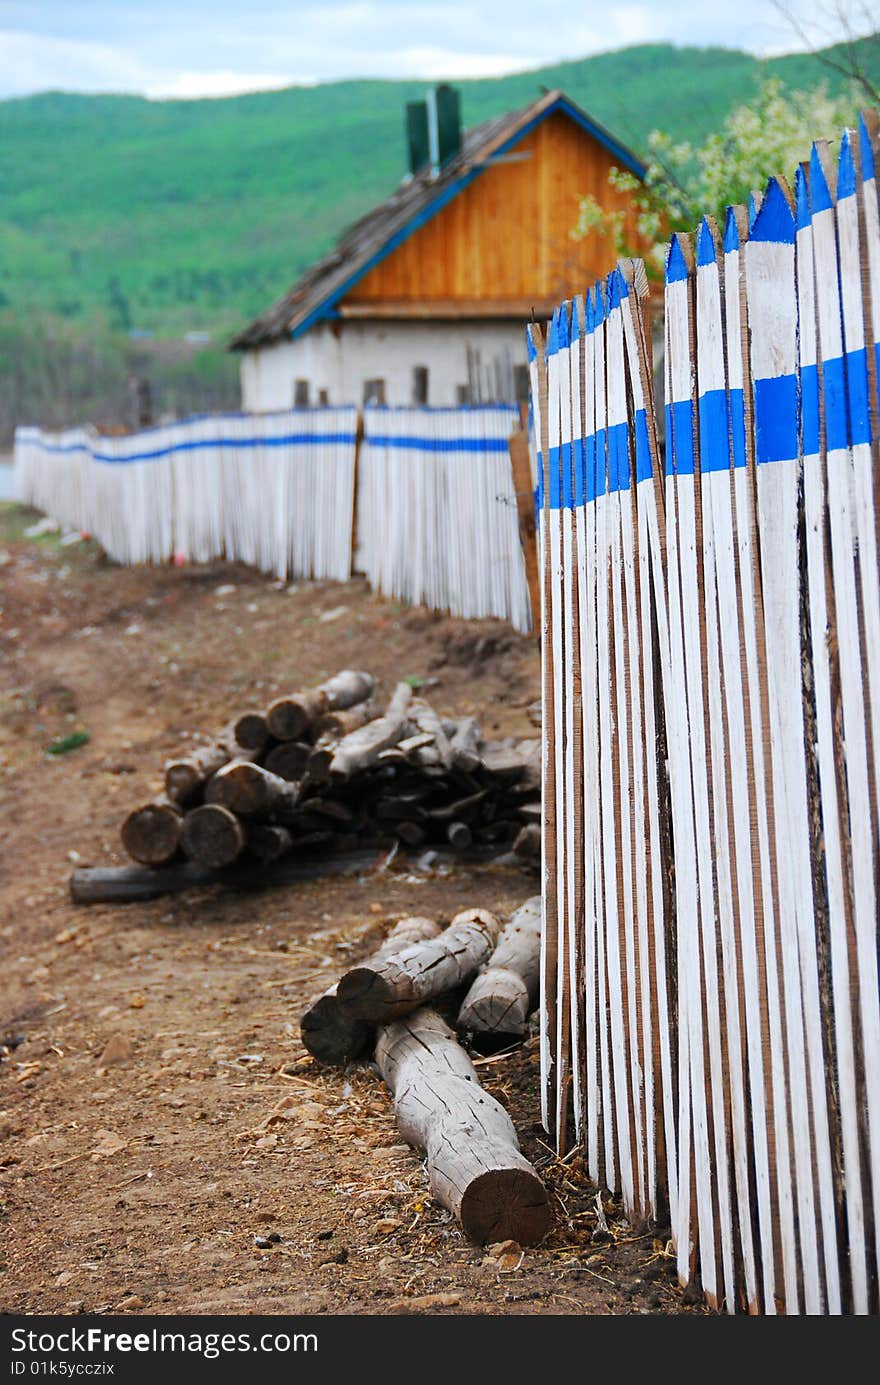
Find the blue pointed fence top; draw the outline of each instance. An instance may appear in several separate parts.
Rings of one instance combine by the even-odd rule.
[[[600,281],[595,284],[595,307],[594,326],[599,327],[604,321],[607,315],[603,283]]]
[[[580,298],[575,298],[572,303],[571,336],[572,343],[577,342],[583,334],[583,329]]]
[[[714,234],[708,218],[704,217],[701,222],[697,236],[697,267],[712,265],[717,262],[717,249]]]
[[[795,176],[796,222],[797,230],[803,230],[811,224],[811,214],[809,200],[809,191],[807,177],[803,166],[798,166]]]
[[[596,326],[595,310],[594,289],[591,287],[586,291],[585,302],[585,311],[586,333],[591,336]]]
[[[868,128],[863,116],[859,116],[859,132],[862,173],[863,179],[867,181],[875,177],[875,160],[873,146]]]
[[[760,200],[756,196],[754,192],[749,194],[748,209],[748,223],[750,232],[756,220],[760,207]]]
[[[736,215],[736,209],[732,206],[728,206],[726,213],[724,240],[724,249],[726,253],[740,249],[740,238],[739,227]]]
[[[793,244],[795,237],[795,225],[793,211],[779,178],[770,178],[767,188],[750,233],[750,240],[759,242],[783,244]]]
[[[855,195],[857,184],[856,170],[849,130],[844,130],[839,154],[837,194],[838,200]]]
[[[811,152],[809,172],[809,191],[811,210],[814,215],[829,210],[833,207],[833,198],[819,154],[818,147],[814,144]]]
[[[559,308],[555,308],[551,317],[547,342],[547,355],[549,356],[555,353],[559,350]]]
[[[619,288],[619,272],[615,269],[609,273],[606,280],[608,301],[608,309],[609,313],[619,308],[621,299]]]
[[[677,235],[671,241],[667,257],[665,277],[668,284],[686,279],[688,275],[688,270],[686,261],[681,247],[681,243]]]
[[[571,336],[569,311],[570,309],[570,303],[566,300],[561,306],[558,317],[558,350],[565,350],[570,346]]]
[[[534,361],[537,357],[537,352],[533,342],[531,330],[527,327],[526,330],[526,336],[527,358],[530,363]]]

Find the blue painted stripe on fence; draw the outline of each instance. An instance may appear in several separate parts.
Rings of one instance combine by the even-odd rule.
[[[607,430],[603,428],[597,431],[594,436],[594,460],[593,477],[594,499],[597,499],[607,493]]]
[[[629,428],[626,421],[609,427],[608,432],[609,464],[609,492],[629,490],[631,481],[629,451]]]
[[[732,389],[729,395],[730,426],[733,445],[733,465],[735,469],[746,466],[745,433],[744,390],[740,389]]]
[[[739,228],[734,207],[727,207],[724,238],[724,252],[728,253],[739,249],[740,243]]]
[[[596,453],[597,441],[595,433],[587,434],[584,441],[585,445],[585,499],[587,504],[593,503],[596,498]]]
[[[860,114],[859,121],[860,155],[863,180],[867,182],[875,178],[875,164],[874,153],[870,135],[864,117]]]
[[[835,358],[823,362],[822,368],[826,440],[826,447],[829,452],[847,448],[850,439],[848,424],[846,390],[846,372],[844,358]]]
[[[811,456],[819,453],[820,439],[819,391],[818,370],[817,365],[808,365],[801,368],[801,393],[802,447],[804,456]]]
[[[730,465],[730,441],[727,393],[723,388],[705,392],[699,396],[698,411],[700,430],[700,472],[727,471]]]
[[[586,455],[585,438],[579,436],[573,440],[574,506],[579,508],[584,506],[586,497],[585,459]]]
[[[871,440],[871,430],[868,387],[867,351],[863,348],[846,354],[846,362],[850,424],[850,440],[853,445],[868,444]]]
[[[400,437],[380,435],[372,436],[367,435],[363,441],[370,446],[389,448],[404,448],[412,450],[432,452],[508,453],[508,438],[432,438],[405,436]]]
[[[339,433],[335,434],[299,434],[261,438],[231,439],[201,439],[178,443],[168,447],[120,456],[94,451],[86,444],[57,445],[40,442],[40,446],[46,453],[55,454],[85,453],[97,462],[112,464],[123,464],[157,460],[179,453],[218,448],[229,449],[253,449],[259,447],[273,447],[330,444],[335,445],[355,445],[355,433]]]
[[[754,380],[754,393],[756,458],[758,465],[797,458],[798,453],[798,383],[795,374]]]
[[[850,196],[854,196],[856,192],[856,172],[850,140],[849,131],[845,129],[843,133],[839,154],[837,192],[838,201]]]
[[[569,510],[573,508],[574,501],[573,480],[573,451],[571,442],[565,442],[560,449],[561,483],[561,503],[562,507]]]
[[[684,476],[694,474],[695,466],[693,427],[693,404],[689,399],[666,405],[666,475]]]
[[[647,422],[647,410],[640,409],[636,413],[635,424],[636,483],[651,479],[653,471]]]

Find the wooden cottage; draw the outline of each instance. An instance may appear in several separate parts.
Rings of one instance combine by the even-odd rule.
[[[614,248],[610,237],[597,234],[574,240],[580,198],[590,193],[605,207],[624,210],[635,242],[635,213],[628,195],[609,186],[609,170],[618,165],[642,177],[644,169],[636,156],[560,91],[549,92],[527,107],[460,132],[457,91],[441,86],[425,101],[406,107],[411,172],[388,199],[345,232],[332,252],[303,274],[291,290],[243,331],[231,345],[242,353],[241,384],[244,410],[261,411],[326,403],[451,404],[518,400],[527,396],[524,326],[532,315],[545,319],[558,301],[581,290],[613,266]]]

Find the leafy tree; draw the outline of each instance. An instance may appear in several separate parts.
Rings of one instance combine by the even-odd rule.
[[[838,134],[847,123],[852,123],[859,106],[856,91],[832,97],[824,85],[810,93],[789,93],[776,77],[764,81],[754,101],[734,107],[720,128],[698,145],[674,141],[661,130],[653,130],[648,139],[649,157],[646,175],[642,183],[629,171],[613,167],[608,178],[613,187],[628,192],[636,205],[638,234],[651,248],[647,253],[627,240],[624,211],[605,209],[592,194],[580,202],[578,223],[571,233],[576,240],[592,233],[612,237],[618,256],[643,255],[650,275],[662,273],[667,236],[676,231],[692,231],[706,213],[715,216],[722,225],[727,205],[747,202],[752,190],[763,189],[769,177],[780,174],[790,177],[798,161],[807,157],[814,138]]]

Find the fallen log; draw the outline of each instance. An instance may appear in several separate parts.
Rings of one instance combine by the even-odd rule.
[[[480,1087],[476,1070],[444,1021],[431,1009],[422,1009],[380,1030],[376,1050],[376,1063],[393,1097],[398,1126],[406,1142],[425,1150],[431,1187],[437,1199],[457,1217],[467,1235],[481,1244],[514,1239],[521,1245],[535,1244],[548,1230],[552,1219],[547,1192],[534,1169],[521,1153],[515,1129],[505,1109]]]
[[[395,745],[407,735],[410,727],[407,715],[412,696],[412,689],[407,683],[399,683],[384,716],[352,732],[339,743],[330,765],[331,780],[343,781],[375,762],[383,750]]]
[[[446,837],[449,843],[456,849],[462,849],[470,846],[473,840],[473,836],[470,826],[461,820],[454,820],[446,826]]]
[[[267,816],[271,813],[291,812],[297,804],[299,794],[298,785],[286,781],[262,767],[247,761],[235,760],[221,768],[205,786],[205,803],[219,803],[234,813],[247,817]]]
[[[308,772],[310,780],[315,783],[327,783],[330,779],[330,770],[334,756],[340,743],[346,736],[379,718],[380,714],[377,704],[370,699],[351,709],[323,716],[315,726],[317,737],[308,759]]]
[[[183,861],[162,867],[128,866],[105,868],[79,868],[71,873],[70,886],[72,902],[83,905],[145,901],[221,882],[224,886],[247,890],[256,890],[272,885],[316,880],[325,876],[352,875],[371,870],[380,864],[385,854],[383,850],[371,849],[313,855],[303,860],[291,855],[270,868],[242,859],[221,872],[206,869],[193,862]]]
[[[537,998],[540,970],[540,947],[542,920],[542,902],[539,894],[531,898],[515,911],[501,933],[497,946],[486,967],[475,978],[462,1004],[457,1021],[458,1028],[473,1033],[501,1038],[520,1037],[526,1032],[529,1016]]]
[[[239,857],[245,846],[245,831],[239,819],[228,809],[218,804],[206,804],[193,809],[184,818],[181,831],[181,847],[188,858],[206,869],[217,869],[230,865]]]
[[[369,673],[344,670],[318,687],[287,695],[275,700],[268,709],[266,716],[269,732],[279,740],[299,739],[310,726],[327,712],[347,709],[369,698],[374,690],[374,680]]]
[[[309,1052],[322,1063],[341,1065],[354,1059],[363,1052],[373,1031],[369,1024],[353,1015],[338,1001],[336,983],[315,1001],[303,1015],[300,1022],[302,1041]],[[404,947],[435,937],[440,931],[440,925],[429,919],[418,917],[408,917],[398,922],[378,949],[368,960],[375,962]]]
[[[131,858],[144,865],[157,866],[166,864],[174,858],[180,844],[181,830],[183,817],[181,807],[165,794],[159,794],[150,802],[135,809],[126,816],[121,828],[121,838],[124,849]]]
[[[345,974],[338,984],[338,998],[355,1016],[373,1023],[386,1023],[407,1013],[429,999],[453,989],[468,979],[492,955],[500,930],[500,923],[491,913],[481,909],[469,909],[457,915],[447,929],[436,938],[416,944],[376,961],[367,961]]]

